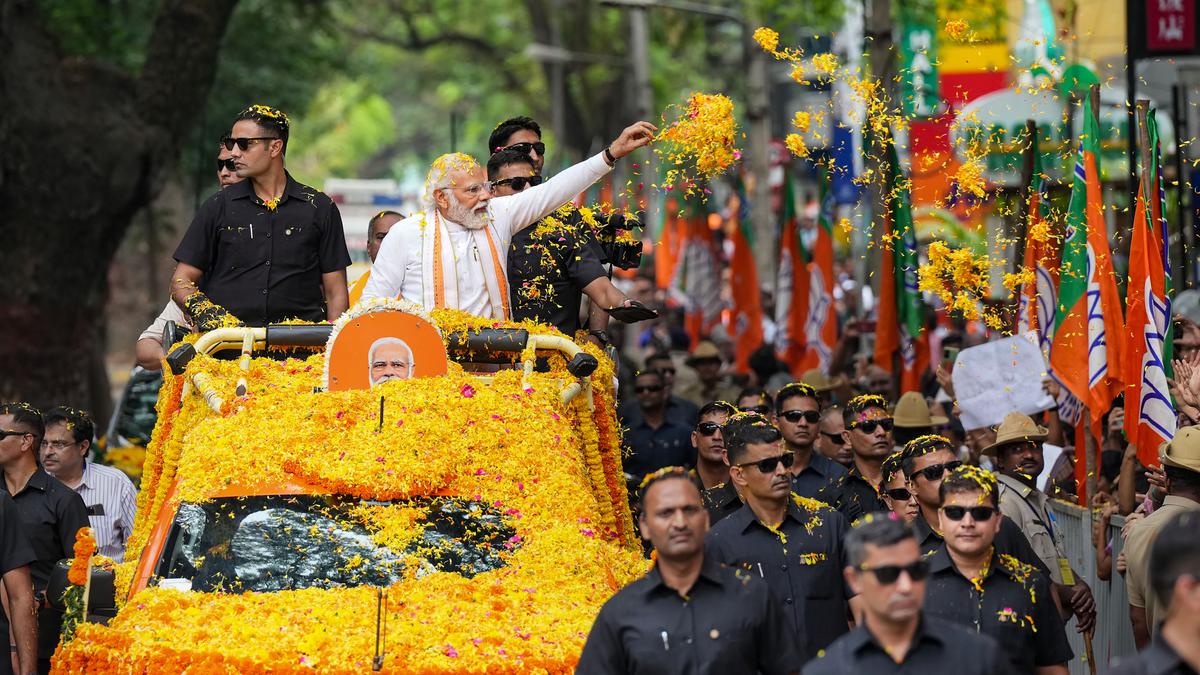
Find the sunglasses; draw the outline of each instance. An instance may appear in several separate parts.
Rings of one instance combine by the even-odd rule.
[[[819,432],[826,437],[831,444],[840,446],[845,444],[845,440],[841,434],[821,431]]]
[[[540,185],[544,180],[542,176],[536,175],[532,176],[517,176],[492,182],[492,187],[498,187],[506,185],[511,186],[513,190],[518,192],[522,191],[527,187]]]
[[[941,464],[935,464],[915,472],[913,476],[923,476],[926,480],[931,481],[940,480],[946,471],[953,470],[963,465],[962,461],[957,460]]]
[[[756,406],[751,406],[738,408],[742,412],[751,412],[766,416],[770,414],[770,407],[766,405],[758,405]]]
[[[890,432],[893,428],[894,421],[890,418],[882,418],[880,419],[868,420],[851,424],[849,429],[858,429],[867,434],[875,433],[876,429],[881,427],[886,432]]]
[[[956,522],[961,521],[966,514],[970,513],[972,520],[976,522],[985,522],[991,519],[996,513],[996,508],[989,506],[976,506],[972,507],[954,506],[945,506],[940,509],[949,519]]]
[[[701,435],[705,437],[711,437],[718,431],[721,429],[721,425],[714,422],[701,422],[696,427],[696,431]]]
[[[242,151],[246,151],[253,142],[260,141],[280,140],[278,137],[225,137],[220,141],[227,151],[231,151],[236,144]]]
[[[789,452],[783,455],[766,458],[761,460],[733,465],[740,468],[753,465],[763,474],[772,474],[780,463],[785,468],[789,468],[793,465],[795,457],[793,453]]]
[[[779,416],[788,422],[793,424],[798,423],[803,419],[812,424],[818,423],[820,419],[820,413],[816,411],[807,411],[791,410],[780,413]]]
[[[650,385],[646,386],[635,386],[634,389],[635,393],[642,393],[653,392],[655,393],[660,392],[665,388],[661,385]]]
[[[903,487],[899,488],[888,489],[883,492],[893,501],[902,502],[906,502],[912,497],[911,492],[907,489]]]
[[[889,565],[874,567],[860,567],[861,570],[873,573],[879,583],[886,585],[894,584],[899,578],[901,573],[906,573],[912,582],[921,581],[927,577],[929,570],[929,563],[923,558],[904,566]]]
[[[31,436],[35,435],[30,432],[24,432],[12,430],[0,430],[0,440],[4,440],[6,438],[10,436],[17,436],[22,437],[27,435]]]
[[[541,142],[535,142],[531,143],[527,142],[517,143],[509,146],[505,149],[511,149],[523,153],[529,153],[531,150],[539,156],[544,156],[546,148],[545,143]]]
[[[231,172],[236,172],[236,166],[233,159],[216,159],[216,170],[219,172],[223,170]]]

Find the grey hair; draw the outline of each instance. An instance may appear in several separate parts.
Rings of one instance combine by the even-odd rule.
[[[459,152],[455,152],[442,155],[435,159],[429,170],[420,199],[421,210],[428,215],[436,209],[434,194],[439,190],[448,188],[452,186],[450,175],[453,170],[470,170],[480,166],[478,161],[472,156]]]
[[[375,360],[375,354],[378,348],[390,345],[400,345],[406,352],[408,357],[410,377],[415,369],[412,348],[404,341],[395,337],[382,337],[373,342],[368,353],[368,365],[370,369]]]

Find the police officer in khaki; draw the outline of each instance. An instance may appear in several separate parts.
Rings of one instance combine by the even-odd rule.
[[[1007,414],[997,430],[996,442],[984,448],[983,453],[992,456],[999,473],[1000,512],[1017,525],[1029,541],[1037,556],[1049,570],[1054,589],[1064,607],[1069,607],[1077,619],[1077,629],[1083,633],[1095,625],[1096,607],[1090,587],[1074,573],[1066,556],[1062,532],[1057,526],[1053,512],[1049,507],[1050,498],[1035,484],[1044,467],[1042,441],[1048,436],[1048,430],[1034,422],[1028,415],[1014,411]]]

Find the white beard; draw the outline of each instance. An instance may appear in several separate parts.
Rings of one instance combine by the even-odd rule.
[[[468,209],[457,197],[452,191],[447,191],[450,203],[446,217],[450,220],[470,230],[480,230],[487,226],[490,221],[486,206],[486,202],[477,206],[474,210]]]

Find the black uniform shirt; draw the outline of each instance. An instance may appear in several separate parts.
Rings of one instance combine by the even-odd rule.
[[[742,502],[730,480],[709,489],[701,489],[702,499],[710,518],[710,527],[726,517],[738,511],[742,506]]]
[[[1028,540],[1017,525],[1000,513],[1001,520],[1000,528],[992,544],[998,553],[1011,555],[1020,562],[1034,566],[1049,579],[1050,574],[1044,563],[1034,551]],[[930,555],[943,545],[944,541],[941,535],[928,525],[922,514],[918,514],[913,523],[920,550],[923,555]]]
[[[1123,657],[1114,668],[1108,671],[1108,675],[1198,675],[1162,637],[1161,633],[1154,636],[1150,645],[1139,653]]]
[[[689,468],[695,465],[696,450],[691,443],[691,427],[682,425],[670,418],[664,417],[663,424],[657,428],[652,428],[643,418],[638,424],[630,424],[624,438],[632,453],[624,458],[624,472],[633,476],[636,484],[647,474],[668,466],[681,466]]]
[[[204,273],[199,287],[212,301],[228,310],[248,325],[259,326],[294,318],[319,322],[327,319],[321,275],[345,269],[351,263],[338,208],[327,195],[296,181],[288,174],[283,197],[274,211],[268,209],[256,195],[249,179],[228,187],[211,197],[201,206],[174,254],[176,260],[198,268]]]
[[[808,499],[804,509],[794,499],[789,499],[787,513],[777,532],[773,532],[762,524],[748,504],[713,526],[706,537],[710,555],[724,564],[741,567],[765,579],[791,621],[798,643],[807,647],[802,656],[811,657],[848,631],[847,599],[853,595],[844,582],[842,573],[846,560],[842,543],[847,527],[843,515],[820,503]]]
[[[980,582],[981,591],[955,567],[944,544],[929,557],[930,575],[926,583],[925,611],[931,616],[942,618],[991,637],[997,641],[1018,673],[1033,673],[1036,666],[1047,666],[1068,662],[1074,657],[1067,640],[1064,623],[1051,596],[1050,583],[1044,574],[1028,564],[1021,563],[1011,556],[994,552],[985,574]]]
[[[863,477],[855,463],[851,463],[846,473],[824,492],[837,510],[843,514],[849,522],[853,522],[865,514],[881,511],[889,511],[888,507],[876,489],[867,479]]]
[[[994,640],[984,635],[978,635],[946,621],[922,615],[916,632],[902,662],[897,663],[865,626],[860,626],[837,640],[827,649],[823,657],[809,662],[803,670],[803,675],[838,675],[855,674],[888,675],[1010,675],[1013,671]]]
[[[845,467],[814,450],[811,454],[809,464],[797,475],[793,476],[792,480],[793,490],[801,496],[825,501],[828,497],[824,493],[825,489],[836,484],[847,472]]]
[[[685,597],[664,583],[657,567],[613,596],[602,607],[589,634],[575,672],[579,675],[645,675],[762,673],[769,675],[797,672],[801,663],[779,606],[766,586],[745,571],[722,567],[707,554],[699,576]]]
[[[36,557],[25,533],[17,506],[5,491],[0,496],[0,576],[19,567],[30,565],[35,561]],[[0,607],[0,633],[7,634],[9,622],[6,613]],[[0,659],[0,674],[11,673],[11,664],[9,659]]]
[[[580,328],[579,313],[584,287],[607,274],[596,250],[590,243],[594,238],[586,224],[566,222],[551,223],[544,220],[517,232],[513,237],[508,254],[508,276],[513,320],[519,321],[528,319],[551,325],[572,338]]]

